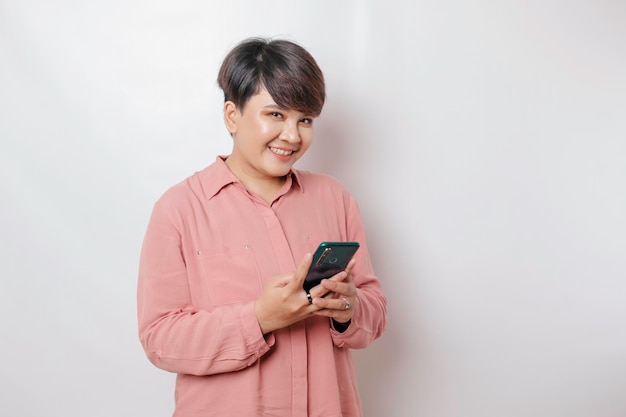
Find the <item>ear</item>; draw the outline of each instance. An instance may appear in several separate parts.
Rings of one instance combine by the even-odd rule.
[[[226,101],[224,104],[224,121],[227,129],[233,136],[237,130],[237,124],[239,117],[240,112],[235,104],[231,101]]]

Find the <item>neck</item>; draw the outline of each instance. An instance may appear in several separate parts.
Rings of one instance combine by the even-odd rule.
[[[286,180],[286,176],[276,177],[263,177],[256,175],[249,175],[243,170],[239,169],[238,165],[229,158],[225,162],[230,170],[238,179],[246,189],[249,192],[260,197],[269,204],[273,202]]]

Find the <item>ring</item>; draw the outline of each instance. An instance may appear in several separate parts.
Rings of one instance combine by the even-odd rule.
[[[305,291],[307,299],[310,305],[311,305],[313,300],[311,295],[309,291]]]
[[[345,303],[345,305],[344,310],[348,310],[351,306],[351,305],[347,299],[343,297],[341,298]]]

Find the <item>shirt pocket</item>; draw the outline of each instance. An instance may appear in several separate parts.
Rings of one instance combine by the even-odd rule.
[[[259,297],[262,290],[262,286],[259,272],[253,251],[249,245],[233,245],[207,249],[203,249],[200,256],[204,275],[203,286],[211,302],[215,306],[252,301]]]

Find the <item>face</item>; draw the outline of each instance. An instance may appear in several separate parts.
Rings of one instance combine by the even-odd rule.
[[[251,181],[260,181],[281,182],[293,165],[308,149],[312,142],[313,134],[313,117],[295,110],[280,108],[274,101],[270,94],[264,88],[257,94],[252,96],[246,104],[243,112],[231,102],[226,102],[224,109],[225,123],[233,138],[233,150],[227,161],[229,168],[244,183]]]

